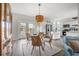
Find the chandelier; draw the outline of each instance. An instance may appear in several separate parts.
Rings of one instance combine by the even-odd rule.
[[[39,15],[36,15],[35,18],[36,22],[39,23],[43,22],[44,18],[44,16],[42,15],[40,15],[40,8],[41,4],[38,4],[39,8]]]

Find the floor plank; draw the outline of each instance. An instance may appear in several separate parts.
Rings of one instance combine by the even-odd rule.
[[[31,54],[30,55],[32,48],[31,41],[28,42],[26,39],[21,39],[23,40],[18,40],[14,41],[13,49],[12,56],[30,56]],[[59,43],[63,41],[59,40],[54,40],[53,43],[53,45],[58,46],[60,47],[58,48],[63,48],[63,45]],[[51,51],[48,50],[48,52],[50,52],[49,54],[49,56],[52,50]],[[62,55],[63,55],[63,53],[59,53]],[[43,51],[41,50],[43,54],[44,55]],[[47,49],[46,47],[45,49]],[[62,50],[62,52],[63,52],[63,51]],[[28,54],[28,52],[29,52],[29,53]],[[52,51],[52,53],[53,53],[53,52]]]

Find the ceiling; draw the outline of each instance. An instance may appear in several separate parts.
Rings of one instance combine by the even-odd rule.
[[[43,15],[47,18],[53,19],[56,18],[64,18],[73,17],[77,16],[78,10],[77,12],[78,7],[76,6],[79,4],[75,3],[42,3],[40,7],[41,11],[40,11],[42,15]],[[37,3],[13,3],[12,6],[12,12],[15,13],[29,16],[33,17],[38,14],[39,8]]]

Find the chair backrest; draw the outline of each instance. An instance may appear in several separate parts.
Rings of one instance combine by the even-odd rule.
[[[32,45],[35,46],[41,46],[42,44],[41,40],[39,36],[31,36],[32,40]]]
[[[53,38],[52,40],[52,35],[50,35],[49,38],[49,42],[52,42]]]
[[[42,39],[44,37],[44,33],[43,32],[39,32],[38,36]]]

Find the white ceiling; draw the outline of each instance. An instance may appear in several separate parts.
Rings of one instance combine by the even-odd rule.
[[[45,16],[46,17],[51,19],[52,18],[62,18],[65,17],[63,18],[69,17],[73,17],[77,16],[78,10],[77,12],[78,7],[76,6],[79,4],[75,3],[42,3],[40,8],[41,10],[41,14]],[[39,8],[37,3],[13,3],[12,6],[12,12],[15,13],[29,16],[33,17],[34,16],[38,14],[38,12]]]

